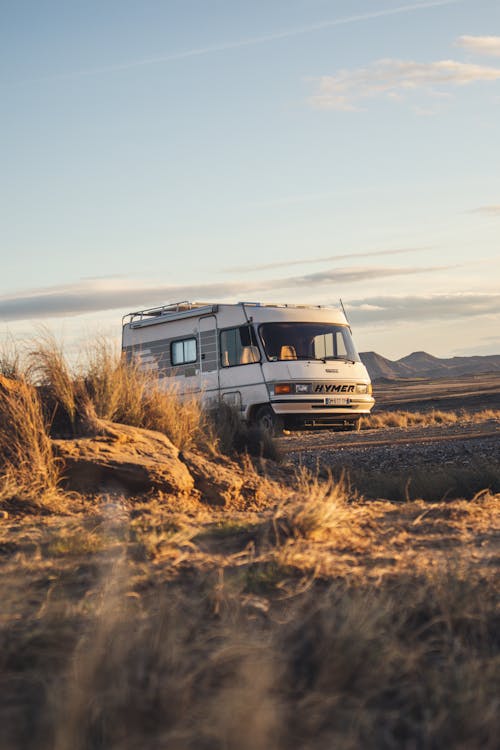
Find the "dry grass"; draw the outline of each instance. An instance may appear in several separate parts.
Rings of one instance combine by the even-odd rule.
[[[0,345],[0,375],[10,379],[21,379],[23,376],[25,368],[22,356],[18,347],[12,338],[6,338]]]
[[[53,455],[50,440],[47,435],[45,422],[39,397],[35,389],[24,380],[12,381],[0,379],[0,499],[18,497],[32,500],[39,504],[47,501],[51,496],[56,494],[59,480],[59,472],[56,460]]]
[[[127,362],[107,340],[98,339],[88,346],[83,360],[72,373],[61,349],[53,338],[46,334],[29,354],[32,378],[44,389],[46,399],[52,406],[52,417],[55,430],[64,431],[64,422],[69,420],[71,431],[91,431],[94,417],[164,433],[179,449],[186,450],[195,446],[214,452],[233,453],[245,453],[277,459],[276,445],[268,434],[257,428],[243,424],[238,413],[224,403],[211,413],[204,412],[195,394],[180,396],[177,385],[159,377],[155,371],[141,369],[139,362]]]
[[[249,425],[242,421],[240,414],[235,408],[225,403],[220,403],[217,408],[208,413],[208,428],[211,444],[215,450],[230,455],[236,453],[242,454],[247,453],[253,456],[267,458],[278,461],[280,457],[276,442],[270,433],[260,428],[256,425]]]
[[[82,406],[83,394],[80,381],[71,372],[62,349],[52,335],[47,332],[42,332],[37,343],[32,346],[28,354],[29,372],[32,382],[43,389],[45,401],[48,409],[52,411],[51,417],[56,423],[61,420],[68,420],[72,431],[76,432],[76,421]]]
[[[487,421],[500,419],[500,410],[487,409],[477,412],[461,412],[434,410],[427,412],[391,411],[371,414],[370,416],[360,418],[359,429],[375,429],[391,427],[403,428],[417,426],[430,426],[464,424],[478,424]]]
[[[299,539],[322,540],[330,538],[332,534],[340,528],[345,529],[346,521],[352,515],[348,503],[352,498],[348,484],[343,476],[336,482],[330,475],[326,481],[320,481],[318,476],[305,469],[300,469],[297,476],[297,489],[291,496],[280,502],[274,514],[273,521],[277,542],[279,543],[285,539]]]
[[[174,386],[164,383],[154,371],[142,371],[137,363],[127,363],[105,339],[98,339],[88,347],[84,358],[74,369],[70,368],[62,350],[53,337],[45,333],[37,345],[29,351],[30,371],[32,379],[42,390],[53,425],[52,433],[79,432],[87,433],[98,429],[98,420],[103,419],[161,432],[167,435],[178,448],[185,449],[203,440],[206,429],[206,419],[194,397],[180,398]]]
[[[185,449],[200,441],[204,426],[204,416],[195,398],[187,396],[181,399],[175,384],[163,382],[154,371],[142,371],[138,362],[126,362],[116,350],[103,339],[95,341],[88,349],[86,361],[81,368],[81,378],[98,417],[129,425],[158,431],[167,435],[177,447]]]
[[[0,618],[0,749],[19,750],[138,750],[143,748],[269,750],[352,748],[391,750],[408,747],[496,750],[500,728],[498,705],[499,678],[497,572],[499,497],[483,495],[472,502],[365,505],[332,482],[325,487],[314,477],[301,475],[286,512],[270,505],[257,524],[255,514],[230,514],[223,535],[214,533],[211,551],[203,553],[194,530],[218,528],[223,515],[202,512],[195,520],[160,504],[144,503],[129,521],[122,509],[119,524],[111,509],[103,511],[103,523],[56,525],[37,520],[36,530],[24,529],[25,548],[4,559],[0,588],[3,606]],[[259,534],[277,516],[290,532],[268,539],[266,548],[225,552],[232,532],[237,543],[243,532]],[[371,544],[355,557],[349,549],[362,528],[363,509],[371,517]],[[312,492],[318,516],[311,524],[299,506],[305,492]],[[331,568],[315,572],[314,561],[331,551]],[[330,526],[328,534],[316,534],[320,517]],[[447,541],[453,537],[459,544],[451,555]],[[278,557],[285,549],[291,555],[289,564]],[[334,506],[341,516],[336,523],[329,511]],[[31,534],[38,541],[34,550],[27,545]],[[337,546],[344,537],[344,552]]]

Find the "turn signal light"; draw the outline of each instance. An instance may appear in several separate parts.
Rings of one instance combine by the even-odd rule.
[[[274,388],[274,392],[276,395],[289,394],[293,391],[292,390],[291,384],[283,383],[281,384],[275,384]]]

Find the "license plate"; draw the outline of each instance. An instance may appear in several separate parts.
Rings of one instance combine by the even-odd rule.
[[[350,403],[350,399],[349,398],[341,397],[329,397],[325,398],[325,405],[346,405]]]

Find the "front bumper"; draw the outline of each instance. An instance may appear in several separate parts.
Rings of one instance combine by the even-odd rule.
[[[284,420],[285,426],[296,427],[348,427],[356,424],[360,417],[369,414],[375,402],[374,398],[369,395],[356,395],[350,398],[320,397],[289,397],[271,399],[271,404],[274,412]]]

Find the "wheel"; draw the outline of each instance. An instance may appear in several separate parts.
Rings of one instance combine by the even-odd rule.
[[[272,435],[279,435],[282,433],[284,425],[283,419],[277,415],[275,413],[269,405],[262,405],[257,411],[255,415],[254,422],[260,429]]]

